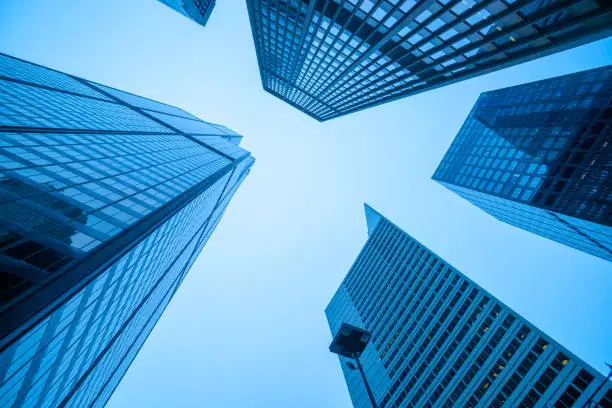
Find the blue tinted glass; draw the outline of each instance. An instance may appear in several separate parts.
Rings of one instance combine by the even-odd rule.
[[[290,2],[275,0],[248,0],[247,4],[264,89],[316,119],[323,121],[448,84],[608,36],[611,17],[600,3],[573,7],[571,14],[563,6],[552,1],[529,1],[523,2],[496,0],[436,1],[392,0]],[[541,41],[541,30],[547,30],[546,41]],[[579,18],[583,24],[580,28],[573,21]]]
[[[131,105],[139,108],[148,109],[173,115],[198,120],[200,119],[178,108],[139,96],[126,92],[92,82],[88,82],[93,86],[98,88]]]
[[[0,328],[5,347],[0,353],[0,407],[103,406],[130,364],[220,220],[227,205],[255,162],[248,153],[229,140],[241,139],[176,108],[97,85],[112,98],[94,97],[98,91],[87,92],[90,83],[40,67],[14,69],[27,62],[4,63],[12,69],[3,71],[15,80],[0,79],[0,262],[5,267],[0,269]],[[201,140],[172,128],[167,121],[183,129],[213,135]],[[26,80],[45,87],[21,83]]]
[[[507,408],[533,406],[540,401],[556,406],[578,406],[588,401],[595,391],[595,384],[603,384],[603,376],[484,290],[427,248],[371,208],[365,207],[369,239],[326,309],[326,315],[333,336],[344,322],[371,332],[369,344],[359,358],[378,406],[395,407],[439,407],[490,406]],[[347,357],[339,357],[354,407],[372,407],[359,371],[349,369]],[[599,400],[612,391],[612,386],[608,381],[595,397]]]
[[[46,68],[21,60],[16,59],[0,53],[0,76],[14,79],[66,91],[103,99],[108,99],[105,96],[77,80],[63,73]]]
[[[609,129],[612,124],[612,118],[607,113],[612,91],[612,66],[600,68],[490,92],[482,94],[435,173],[434,179],[444,182],[451,189],[501,220],[605,259],[612,260],[612,225],[610,214],[608,158],[612,156],[612,146],[609,142]]]

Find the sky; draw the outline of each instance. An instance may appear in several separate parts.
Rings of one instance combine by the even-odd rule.
[[[116,0],[94,1],[62,0],[0,0],[0,52],[180,107],[207,121],[223,124],[244,135],[243,144],[257,160],[207,245],[110,400],[108,407],[350,407],[350,400],[337,359],[327,350],[331,337],[323,311],[367,239],[363,202],[367,203],[601,372],[612,359],[612,269],[608,262],[500,222],[430,179],[433,173],[481,92],[606,65],[612,63],[612,38],[540,59],[322,123],[320,123],[262,90],[246,7],[243,0],[219,0],[205,29],[155,0]]]

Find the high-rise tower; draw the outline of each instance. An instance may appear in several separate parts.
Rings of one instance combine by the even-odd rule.
[[[601,0],[355,0],[247,0],[252,30],[264,89],[316,119],[323,121],[550,54],[608,36],[612,33],[612,7],[609,1]]]
[[[485,93],[481,95],[432,178],[500,220],[605,259],[612,260],[612,213],[610,164],[612,160],[612,65],[600,68]]]
[[[371,340],[360,358],[365,374],[379,407],[429,407],[558,408],[581,407],[590,400],[592,408],[608,408],[612,406],[612,383],[579,358],[563,347],[420,243],[371,208],[365,206],[369,238],[325,311],[332,333],[336,333],[343,321],[371,332]],[[351,370],[345,357],[339,357],[354,407],[371,408],[360,373]]]
[[[225,127],[202,121],[180,109],[0,54],[0,407],[103,406],[112,393],[218,223],[228,203],[254,163],[249,153],[238,146],[241,136]]]
[[[200,25],[205,26],[215,5],[215,0],[158,0],[183,15],[191,19]]]

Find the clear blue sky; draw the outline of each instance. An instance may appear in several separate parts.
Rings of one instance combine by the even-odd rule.
[[[244,0],[219,0],[205,29],[154,0],[0,0],[0,51],[183,108],[204,119],[231,127],[245,136],[243,144],[258,160],[208,244],[111,399],[109,407],[350,407],[350,402],[337,359],[326,350],[331,339],[323,311],[367,238],[363,204],[364,200],[600,371],[612,357],[612,264],[500,222],[431,180],[433,172],[481,92],[612,63],[612,39],[603,41],[320,124],[262,90]],[[231,338],[238,330],[252,331],[246,345]]]

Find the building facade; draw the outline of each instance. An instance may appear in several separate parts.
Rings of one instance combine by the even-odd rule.
[[[203,121],[180,109],[0,54],[0,393],[0,407],[104,406],[218,223],[228,203],[254,163],[249,153],[238,146],[241,136],[224,127]]]
[[[183,15],[191,19],[200,25],[205,26],[215,5],[215,0],[159,0],[159,1]]]
[[[591,398],[591,408],[608,408],[612,406],[612,383],[591,367],[549,337],[370,207],[365,205],[369,239],[326,309],[326,315],[333,335],[344,321],[372,333],[371,340],[360,358],[365,373],[379,407],[462,407],[549,408],[581,407]],[[339,357],[354,407],[371,408],[360,374],[346,366],[346,357]]]
[[[433,176],[437,181],[500,220],[602,258],[612,261],[612,214],[610,165],[612,158],[612,65],[596,69],[485,93],[481,95]]]
[[[612,33],[612,7],[605,0],[425,0],[247,0],[252,30],[264,89],[316,119],[323,121],[543,56],[608,36]]]

